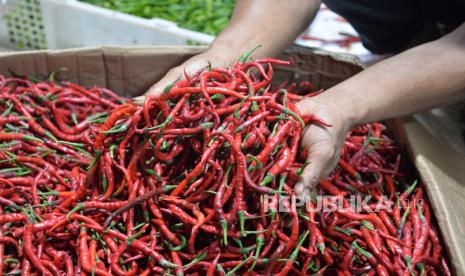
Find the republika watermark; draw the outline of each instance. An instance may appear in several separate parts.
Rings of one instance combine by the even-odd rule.
[[[292,208],[299,209],[303,209],[308,212],[326,212],[345,211],[359,213],[368,213],[377,212],[384,210],[391,213],[395,204],[400,204],[391,200],[386,196],[381,196],[375,197],[371,195],[364,195],[363,197],[359,194],[348,197],[341,197],[328,195],[312,196],[302,196],[288,195],[284,196],[264,195],[264,208],[267,213],[271,208],[278,212],[290,212]],[[423,204],[419,200],[418,202],[414,202],[414,204]]]

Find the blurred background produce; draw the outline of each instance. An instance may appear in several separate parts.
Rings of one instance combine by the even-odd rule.
[[[186,1],[180,0],[92,0],[80,0],[80,1],[96,5],[113,10],[145,18],[149,19],[156,18],[165,19],[174,22],[179,26],[188,29],[212,35],[217,35],[228,23],[231,17],[235,2],[234,0],[188,0]]]
[[[55,49],[109,45],[186,45],[209,44],[227,25],[233,13],[235,0],[93,0],[0,0],[0,48],[13,49]],[[312,23],[294,43],[298,45],[309,48],[319,48],[333,52],[356,55],[363,61],[372,57],[371,53],[363,47],[354,29],[343,18],[329,10],[326,6],[322,5],[320,10]]]

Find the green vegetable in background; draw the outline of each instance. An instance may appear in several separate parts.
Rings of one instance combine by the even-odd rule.
[[[212,35],[217,35],[228,23],[231,17],[235,0],[79,0],[81,1],[117,11],[149,19],[155,18],[159,18],[175,22],[180,27]]]

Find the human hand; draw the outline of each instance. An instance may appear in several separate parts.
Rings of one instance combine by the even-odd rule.
[[[165,76],[151,87],[144,95],[138,97],[132,98],[136,104],[142,104],[147,96],[154,95],[159,95],[163,93],[164,88],[176,81],[179,78],[184,79],[184,73],[185,71],[190,75],[194,74],[200,69],[205,67],[209,65],[209,63],[214,67],[224,67],[228,66],[233,62],[232,58],[216,52],[212,50],[208,50],[189,59],[182,64],[169,70]]]
[[[320,179],[328,176],[337,163],[340,155],[340,150],[351,125],[343,115],[335,103],[326,101],[319,96],[312,98],[307,98],[296,103],[302,115],[308,114],[317,116],[332,126],[324,127],[313,124],[309,125],[303,132],[301,145],[308,150],[307,159],[308,164],[303,171],[295,187],[295,192],[300,195],[308,195],[314,193]]]

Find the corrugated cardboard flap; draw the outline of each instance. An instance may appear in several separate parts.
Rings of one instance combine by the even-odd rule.
[[[405,132],[415,164],[426,187],[429,200],[450,254],[452,264],[458,275],[465,275],[465,167],[465,157],[453,149],[449,144],[437,139],[428,132],[426,128],[419,123],[417,119],[413,117],[409,117],[404,121],[404,125]]]
[[[172,46],[158,46],[154,47],[103,47],[39,51],[0,53],[0,72],[8,75],[8,69],[20,71],[32,76],[45,76],[51,72],[60,71],[61,78],[87,86],[97,85],[107,87],[125,96],[135,96],[141,94],[162,77],[171,68],[181,63],[190,57],[206,49],[205,47]],[[285,68],[277,75],[281,79],[288,78],[307,79],[321,87],[328,88],[360,71],[362,67],[355,62],[355,58],[348,56],[333,56],[328,53],[317,55],[312,51],[298,47],[292,47],[283,54],[281,58],[288,58],[292,57],[295,62],[294,66],[290,68]],[[352,61],[351,63],[339,61],[340,59]]]

